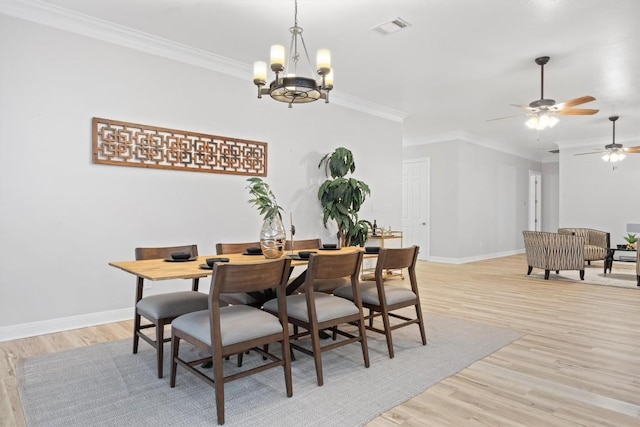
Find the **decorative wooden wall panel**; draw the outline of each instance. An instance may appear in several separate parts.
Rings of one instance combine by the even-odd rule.
[[[215,173],[258,176],[267,176],[267,143],[163,128],[93,117],[93,163],[124,166]]]

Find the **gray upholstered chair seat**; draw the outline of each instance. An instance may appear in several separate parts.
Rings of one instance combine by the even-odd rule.
[[[404,302],[412,301],[416,301],[416,295],[412,290],[394,285],[385,285],[383,288],[385,293],[387,305],[393,305]],[[376,283],[371,281],[360,282],[360,290],[362,302],[365,304],[370,304],[379,305],[380,303]],[[353,299],[353,292],[351,286],[345,286],[334,291],[334,295],[349,299]]]
[[[334,319],[359,313],[358,307],[353,302],[324,293],[320,292],[314,292],[317,317],[317,322],[323,322]],[[291,295],[286,298],[288,317],[302,320],[306,322],[309,321],[306,299],[304,294]],[[277,312],[277,300],[273,299],[264,304],[264,309],[273,312]]]
[[[324,279],[314,279],[314,289],[319,292],[331,293],[336,289],[345,286],[350,285],[350,280],[344,276],[340,278]],[[301,290],[304,291],[304,287],[301,287]]]
[[[259,303],[257,299],[250,295],[246,293],[226,293],[221,295],[221,299],[231,304],[255,305]]]
[[[225,346],[273,334],[281,333],[283,329],[279,319],[273,315],[253,307],[242,305],[235,305],[220,308],[221,337],[222,345]],[[172,322],[172,328],[185,332],[208,345],[211,345],[210,321],[208,310],[203,310],[186,314],[179,317]],[[277,299],[276,301],[276,312],[277,310]]]
[[[208,298],[207,294],[193,291],[182,291],[163,294],[151,295],[140,300],[136,305],[139,314],[146,317],[151,317],[155,319],[168,318],[172,318],[194,311],[204,310],[208,308]]]

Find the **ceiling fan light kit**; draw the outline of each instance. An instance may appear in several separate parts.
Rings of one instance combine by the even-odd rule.
[[[303,29],[298,26],[297,13],[297,0],[295,2],[294,26],[289,29],[291,36],[290,53],[288,65],[285,60],[285,48],[281,45],[271,45],[271,53],[270,68],[275,74],[275,78],[266,88],[267,76],[267,64],[261,61],[255,62],[253,82],[258,88],[258,98],[262,98],[262,95],[270,95],[272,99],[289,104],[290,109],[293,104],[314,102],[319,99],[324,99],[325,103],[329,103],[329,93],[333,88],[333,71],[331,67],[331,55],[329,49],[321,49],[317,51],[317,61],[316,73],[322,78],[319,84],[314,77],[307,77],[298,74],[297,66],[301,55],[298,49],[300,43],[313,76],[313,71],[304,39],[302,35]]]
[[[541,130],[554,127],[559,121],[556,117],[550,114],[546,113],[536,113],[530,118],[525,123],[530,129]]]

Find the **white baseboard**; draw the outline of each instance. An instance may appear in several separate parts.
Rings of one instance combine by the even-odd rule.
[[[1,327],[0,328],[0,342],[63,331],[132,319],[134,310],[133,307],[128,308],[68,317]]]
[[[497,258],[519,254],[525,253],[524,249],[519,249],[517,250],[509,251],[490,254],[484,254],[471,257],[459,258],[439,257],[431,256],[427,258],[428,261],[445,263],[454,264],[460,264]]]

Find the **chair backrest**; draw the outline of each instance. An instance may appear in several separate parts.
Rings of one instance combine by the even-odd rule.
[[[175,252],[187,252],[191,253],[191,257],[198,256],[198,252],[197,245],[192,245],[177,246],[165,247],[140,247],[135,249],[135,259],[139,260],[158,259],[170,257],[171,254]]]
[[[385,270],[393,269],[414,268],[416,263],[419,250],[419,246],[414,246],[403,248],[380,248],[376,268],[376,276],[382,277]]]
[[[246,248],[251,247],[260,247],[260,242],[243,242],[239,243],[216,243],[216,254],[219,255],[237,253],[241,253],[245,252]]]
[[[172,253],[177,252],[190,252],[192,257],[198,257],[198,252],[197,245],[192,245],[161,247],[143,247],[135,248],[135,256],[136,260],[143,260],[167,258],[171,256]],[[143,279],[139,277],[137,278],[138,283],[136,297],[136,302],[142,298],[143,288]],[[199,279],[195,277],[192,281],[192,291],[198,291],[199,285]]]
[[[412,288],[417,288],[417,284],[415,272],[415,268],[419,251],[419,247],[415,245],[404,248],[380,248],[377,261],[375,273],[376,280],[380,285],[384,280],[386,270],[401,269],[407,268],[409,275]]]
[[[307,290],[313,287],[314,280],[319,279],[333,279],[345,277],[351,277],[351,280],[356,282],[359,274],[363,256],[363,251],[348,252],[350,253],[332,255],[318,254],[311,254],[308,265],[305,281],[305,286]]]
[[[219,295],[223,293],[242,293],[259,291],[286,286],[288,279],[291,260],[287,258],[282,258],[274,260],[268,260],[252,263],[244,263],[240,264],[228,263],[216,263],[213,272],[211,283],[210,293],[214,299],[219,299]]]
[[[291,240],[286,240],[285,245],[285,250],[299,250],[314,249],[318,249],[321,247],[322,243],[320,238],[315,238],[317,239],[296,240],[293,241],[293,247]]]

